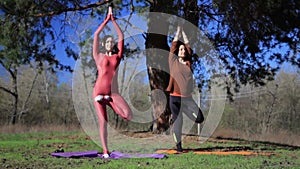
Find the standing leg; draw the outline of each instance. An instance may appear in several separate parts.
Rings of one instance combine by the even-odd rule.
[[[116,93],[112,93],[111,95],[111,99],[109,103],[109,104],[115,112],[119,115],[124,119],[127,120],[131,120],[132,118],[132,112],[129,106],[125,100],[120,95]]]
[[[180,113],[181,102],[181,98],[179,97],[170,96],[170,108],[172,113],[173,123],[173,135],[176,145],[178,153],[183,151],[182,148],[181,141],[182,131],[183,119],[181,111]]]
[[[107,143],[107,118],[106,105],[103,103],[101,103],[94,101],[94,106],[95,106],[98,118],[99,128],[100,139],[102,144],[103,152],[103,154],[109,154]]]

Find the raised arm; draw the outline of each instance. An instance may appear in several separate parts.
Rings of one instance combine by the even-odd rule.
[[[111,15],[111,19],[114,26],[117,32],[118,36],[118,51],[119,49],[118,53],[118,57],[122,57],[124,45],[124,35],[118,24],[116,23],[115,18],[114,19],[112,12]]]
[[[189,56],[191,56],[193,52],[189,44],[189,41],[186,34],[182,28],[182,35],[184,42],[186,48]]]
[[[178,41],[180,37],[180,33],[182,30],[181,26],[177,26],[177,30],[175,36],[173,40],[173,42]]]
[[[110,18],[110,15],[108,15],[104,21],[97,29],[94,34],[93,47],[93,56],[94,58],[98,56],[99,50],[99,35],[101,31],[102,31],[104,27],[108,22]]]
[[[170,66],[172,65],[171,62],[176,60],[175,53],[174,53],[176,50],[178,41],[181,34],[179,33],[181,33],[181,29],[183,29],[179,26],[178,25],[176,33],[172,42],[169,55],[169,62]]]

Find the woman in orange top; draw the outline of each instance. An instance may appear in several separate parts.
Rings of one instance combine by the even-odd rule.
[[[188,39],[182,27],[178,26],[176,34],[173,40],[169,55],[170,78],[168,88],[167,86],[167,91],[170,92],[170,100],[169,98],[170,108],[172,113],[174,134],[173,132],[174,139],[176,143],[177,152],[182,152],[182,146],[181,141],[183,120],[183,116],[182,111],[192,120],[197,123],[202,123],[204,120],[204,118],[201,110],[195,102],[192,97],[193,89],[193,76],[191,68],[191,62],[192,50],[190,47]],[[179,38],[181,32],[184,42],[185,43],[179,42]]]
[[[121,60],[123,54],[124,42],[124,37],[122,32],[115,20],[113,16],[112,10],[112,6],[109,6],[108,14],[104,22],[97,29],[94,34],[93,51],[93,57],[96,63],[97,68],[98,72],[98,76],[96,82],[94,86],[93,94],[94,104],[98,117],[100,132],[100,139],[102,144],[103,152],[103,157],[108,159],[109,155],[109,151],[107,145],[107,118],[106,105],[110,106],[116,113],[126,120],[131,120],[132,116],[132,113],[128,105],[118,92],[117,86],[117,80],[115,77],[116,70]],[[104,52],[99,50],[99,35],[102,30],[109,20],[111,20],[118,34],[118,40],[117,49],[114,48],[115,42],[112,36],[105,36],[101,45],[105,49]]]

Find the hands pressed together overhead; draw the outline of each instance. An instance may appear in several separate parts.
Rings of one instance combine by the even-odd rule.
[[[114,20],[115,20],[114,16],[113,15],[113,8],[111,4],[108,8],[108,12],[106,18],[106,20],[111,20],[109,19]]]
[[[189,41],[185,32],[183,29],[183,26],[182,25],[178,25],[177,28],[176,34],[173,40],[174,41],[178,41],[179,38],[182,34],[182,37],[184,41],[185,44],[188,44],[189,42]]]

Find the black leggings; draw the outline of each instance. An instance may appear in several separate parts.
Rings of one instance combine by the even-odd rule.
[[[197,123],[201,123],[204,121],[204,117],[202,112],[201,110],[195,102],[192,97],[186,97],[170,96],[170,107],[172,114],[173,122],[173,134],[176,144],[181,143],[182,130],[183,120],[183,116],[182,112],[184,112],[187,116],[189,118],[193,121]]]

